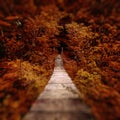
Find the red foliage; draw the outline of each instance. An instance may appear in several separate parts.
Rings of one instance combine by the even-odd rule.
[[[64,59],[65,67],[73,79],[78,88],[84,95],[84,100],[90,105],[93,110],[94,115],[96,116],[98,120],[112,120],[120,118],[120,114],[119,110],[120,106],[120,66],[120,41],[120,18],[119,14],[120,2],[115,0],[105,1],[107,0],[84,0],[86,1],[78,0],[42,0],[44,1],[36,0],[23,0],[19,1],[15,0],[0,0],[0,60],[5,62],[0,62],[0,91],[1,89],[0,97],[2,100],[5,99],[5,103],[1,105],[3,105],[4,111],[3,108],[0,112],[6,112],[6,108],[9,108],[17,106],[12,106],[8,105],[8,101],[15,99],[14,97],[9,97],[4,94],[3,90],[10,88],[10,94],[16,94],[16,89],[13,89],[13,85],[18,87],[16,83],[20,84],[19,88],[23,88],[29,84],[26,84],[22,81],[17,80],[17,74],[18,68],[16,71],[8,70],[5,60],[6,61],[15,61],[16,59],[20,59],[24,61],[28,61],[33,64],[38,64],[46,69],[47,73],[50,75],[53,65],[54,56],[62,51],[64,53],[63,57]],[[21,107],[20,111],[26,111],[26,107],[30,106],[31,102],[24,107]],[[21,91],[20,96],[25,92]],[[11,110],[9,114],[14,114]],[[48,77],[48,74],[45,74],[46,78]],[[11,117],[12,120],[15,118]],[[24,113],[18,112],[20,114]]]

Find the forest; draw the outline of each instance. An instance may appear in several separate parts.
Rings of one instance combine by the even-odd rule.
[[[83,101],[88,105],[89,105],[96,119],[97,120],[120,120],[120,1],[118,0],[28,0],[0,0],[0,120],[21,120],[25,114],[29,111],[30,107],[33,102],[42,91],[45,86],[49,80],[54,68],[54,60],[56,55],[60,54],[62,48],[62,55],[65,69],[69,74],[77,88],[83,95]]]

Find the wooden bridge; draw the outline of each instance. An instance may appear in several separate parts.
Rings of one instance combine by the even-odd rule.
[[[77,89],[73,83],[71,79],[66,72],[63,66],[63,62],[61,57],[62,56],[58,55],[55,60],[55,67],[52,75],[51,78],[45,88],[43,92],[39,95],[37,99],[33,104],[29,112],[24,116],[23,120],[94,120],[94,119],[89,108],[83,102],[80,98],[80,93]]]

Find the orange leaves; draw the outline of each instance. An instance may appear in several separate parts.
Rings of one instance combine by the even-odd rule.
[[[13,38],[12,40],[9,40],[6,44],[6,48],[8,52],[7,53],[9,58],[13,57],[14,59],[16,56],[16,52],[21,50],[19,49],[22,48],[23,44],[21,41],[16,42]]]
[[[41,37],[36,37],[36,41],[38,41],[38,43],[42,45],[47,44],[47,42],[49,38],[45,37],[47,36],[43,36]]]
[[[12,73],[8,73],[3,76],[3,80],[7,80],[11,82],[13,80],[18,78],[18,72],[14,72]]]
[[[118,31],[119,22],[114,22],[119,20],[118,16],[119,12],[113,10],[113,7],[111,10],[115,11],[112,13],[107,13],[108,10],[109,12],[109,8],[104,8],[106,7],[101,5],[103,4],[97,4],[98,8],[103,8],[97,12],[92,10],[96,9],[92,6],[88,6],[86,3],[87,8],[83,7],[80,8],[80,11],[77,11],[75,18],[76,21],[65,25],[65,27],[67,39],[67,41],[65,37],[64,43],[69,47],[67,47],[68,51],[64,51],[68,58],[74,61],[72,67],[76,65],[75,62],[76,62],[77,63],[77,71],[76,69],[77,75],[75,72],[71,72],[72,70],[75,71],[74,68],[66,67],[68,71],[72,77],[74,82],[80,91],[85,95],[84,98],[87,99],[87,103],[94,109],[94,113],[96,116],[98,120],[104,119],[102,120],[111,119],[109,120],[118,119],[120,116],[119,108],[120,106],[120,94],[119,96],[120,88],[120,79],[119,81],[120,75],[119,53],[120,48],[119,39],[119,29]],[[66,66],[71,66],[71,62],[66,63],[65,61]],[[108,4],[112,4],[109,2],[103,1],[103,3]],[[117,5],[117,3],[114,3],[112,7]],[[107,113],[112,113],[108,116],[107,117]]]
[[[4,113],[2,114],[0,114],[0,118],[1,120],[5,119],[16,120],[21,120],[22,116],[29,110],[30,106],[37,96],[38,96],[39,92],[41,92],[48,81],[51,74],[50,68],[49,70],[44,69],[46,68],[45,67],[38,65],[32,64],[26,61],[22,62],[22,61],[18,59],[16,60],[15,60],[7,62],[8,61],[0,63],[0,67],[1,69],[7,71],[2,75],[0,77],[0,96],[1,104],[0,113]],[[9,112],[8,110],[9,108]],[[8,115],[10,114],[10,116]],[[9,116],[9,119],[8,117]]]
[[[20,18],[19,16],[8,16],[4,19],[8,21],[16,20]]]
[[[11,24],[5,21],[0,20],[0,25],[3,26],[10,27],[11,25]]]
[[[15,16],[8,16],[4,18],[4,16],[1,21],[0,19],[0,26],[5,27],[9,27],[13,24],[9,23],[12,21],[12,22],[19,19],[21,17]]]
[[[98,119],[106,120],[109,119],[111,120],[119,118],[119,102],[120,97],[118,93],[120,90],[120,79],[119,81],[120,74],[119,53],[120,55],[119,30],[119,23],[120,19],[119,14],[119,3],[114,0],[112,1],[101,0],[80,2],[80,0],[76,1],[72,0],[72,8],[69,0],[52,0],[53,5],[47,5],[52,3],[47,0],[42,1],[34,0],[29,0],[29,4],[26,0],[19,1],[11,0],[1,0],[0,11],[0,21],[1,31],[2,37],[0,37],[1,41],[0,48],[0,57],[3,53],[2,59],[4,57],[12,59],[14,62],[6,62],[0,66],[0,92],[1,90],[0,97],[2,107],[1,107],[0,111],[8,111],[4,113],[11,116],[11,120],[16,119],[14,120],[20,119],[20,114],[24,114],[28,109],[33,100],[37,95],[39,90],[40,92],[46,83],[52,71],[53,67],[54,56],[58,53],[57,51],[59,47],[63,48],[65,68],[67,69],[74,82],[87,99],[88,104],[94,108],[94,112]],[[20,60],[13,60],[18,59],[18,57],[24,61],[20,64]],[[12,114],[16,109],[18,114]],[[22,18],[21,22],[17,19],[21,19]],[[105,114],[109,112],[109,115]],[[33,96],[34,98],[30,98]]]
[[[115,72],[119,72],[120,74],[120,63],[115,61],[111,61],[110,64],[110,68]]]

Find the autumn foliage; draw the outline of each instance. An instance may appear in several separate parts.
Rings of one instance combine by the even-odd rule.
[[[53,70],[54,64],[54,59],[57,54],[61,52],[63,57],[65,67],[69,74],[72,78],[77,87],[83,95],[83,99],[91,108],[96,119],[99,120],[116,120],[120,119],[120,110],[119,112],[120,104],[120,14],[120,2],[116,0],[109,0],[111,1],[103,0],[56,0],[29,0],[29,2],[26,0],[17,1],[19,0],[0,0],[0,120],[20,120],[25,114],[29,109],[32,103],[43,89],[47,83]]]

